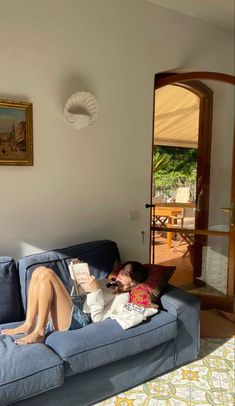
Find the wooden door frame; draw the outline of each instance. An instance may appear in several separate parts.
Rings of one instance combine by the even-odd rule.
[[[178,81],[198,80],[202,79],[207,80],[211,80],[220,81],[228,83],[235,85],[235,77],[231,75],[222,73],[213,72],[209,72],[201,71],[203,72],[194,71],[192,72],[181,73],[173,72],[162,72],[155,75],[154,88],[159,88],[168,84],[171,84]],[[157,82],[157,87],[156,84],[156,80]]]
[[[230,249],[229,264],[229,268],[234,270],[233,275],[232,273],[228,275],[228,294],[232,301],[233,301],[233,297],[235,290],[235,224],[235,220],[234,222],[230,227],[230,244],[229,251]],[[234,180],[235,180],[235,121],[234,123],[234,139],[233,150],[232,171],[232,180]],[[231,201],[233,205],[233,210],[235,210],[235,182],[233,181],[231,187]],[[235,218],[235,213],[233,213],[233,214]]]
[[[196,210],[195,215],[195,228],[200,229],[208,228],[209,208],[210,178],[211,149],[212,131],[213,103],[213,92],[209,87],[197,80],[187,80],[187,82],[176,81],[170,85],[177,86],[185,89],[193,93],[198,96],[200,101],[199,110],[198,137],[197,173],[196,182],[197,185],[196,190],[196,208],[200,205],[200,209]],[[193,279],[195,284],[203,284],[197,278],[201,276],[202,249],[203,245],[206,245],[207,240],[207,236],[199,237],[195,236],[194,248],[195,256],[193,275],[194,275]],[[155,91],[159,89],[156,79],[155,81]],[[153,261],[154,259],[154,249],[153,251]],[[161,85],[160,88],[165,87]],[[154,139],[154,133],[153,135],[153,141]]]
[[[219,81],[233,85],[235,85],[235,77],[231,75],[214,72],[196,72],[177,73],[175,72],[163,72],[155,75],[153,103],[153,132],[152,149],[154,144],[154,124],[155,118],[154,114],[155,112],[154,108],[155,102],[155,90],[164,86],[172,84],[180,83],[182,84],[187,81],[209,80]],[[230,244],[229,249],[229,259],[228,286],[226,298],[218,298],[217,303],[218,308],[220,307],[224,309],[231,310],[233,307],[233,297],[235,290],[235,225],[232,225],[229,233],[221,233],[224,235],[228,234],[230,239],[229,240]],[[235,180],[235,122],[234,124],[234,134],[232,175],[232,179]],[[200,295],[201,302],[208,305],[210,308],[210,301],[212,306],[215,305],[215,298],[207,296],[205,299]],[[232,181],[231,190],[231,200],[235,205],[235,186]],[[212,112],[208,111],[208,106],[205,106],[205,111],[207,110],[207,118],[209,113],[212,117]],[[200,230],[201,227],[197,227],[198,235]],[[201,225],[203,226],[204,220],[206,223],[206,216]],[[209,196],[207,193],[206,195],[209,203]],[[150,253],[151,251],[151,240],[150,242]],[[151,204],[152,202],[152,192],[151,193]],[[210,127],[208,131],[212,131]],[[208,168],[208,174],[210,169]],[[152,184],[150,189],[152,190]],[[208,216],[207,221],[208,223]]]

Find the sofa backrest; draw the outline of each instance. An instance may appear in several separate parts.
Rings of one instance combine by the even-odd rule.
[[[0,323],[2,324],[11,321],[13,322],[22,320],[23,314],[22,302],[21,300],[19,279],[18,272],[15,261],[12,257],[5,256],[1,256],[0,259]]]
[[[77,258],[84,262],[88,263],[91,274],[95,276],[98,279],[106,277],[111,271],[115,262],[115,260],[120,259],[119,251],[115,242],[108,240],[98,240],[100,241],[95,241],[83,243],[65,248],[57,249],[28,256],[21,258],[18,263],[22,298],[24,309],[26,309],[27,301],[27,293],[30,280],[34,269],[42,265],[52,269],[61,279],[70,294],[72,287],[68,266],[72,258]]]

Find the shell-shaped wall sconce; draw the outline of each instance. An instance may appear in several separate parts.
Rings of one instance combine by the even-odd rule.
[[[98,104],[96,98],[91,94],[87,92],[77,92],[70,97],[65,104],[64,111],[64,115],[66,119],[74,128],[78,129],[82,129],[86,127],[91,126],[98,115]]]

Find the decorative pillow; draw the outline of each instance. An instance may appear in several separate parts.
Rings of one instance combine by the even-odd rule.
[[[151,307],[158,307],[158,303],[160,298],[161,293],[166,286],[169,280],[173,274],[176,268],[175,266],[166,266],[160,265],[144,264],[149,271],[149,276],[145,282],[138,285],[131,290],[129,302],[146,308]]]

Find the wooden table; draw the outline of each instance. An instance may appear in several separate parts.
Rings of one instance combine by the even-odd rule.
[[[155,206],[153,213],[153,227],[155,227],[159,224],[156,223],[160,223],[159,226],[166,226],[171,227],[172,223],[173,225],[172,219],[173,221],[172,217],[174,217],[178,215],[182,215],[183,211],[183,207],[177,206],[178,207],[170,206],[169,207],[163,206]],[[169,248],[171,247],[172,233],[173,232],[167,232],[167,244]]]

